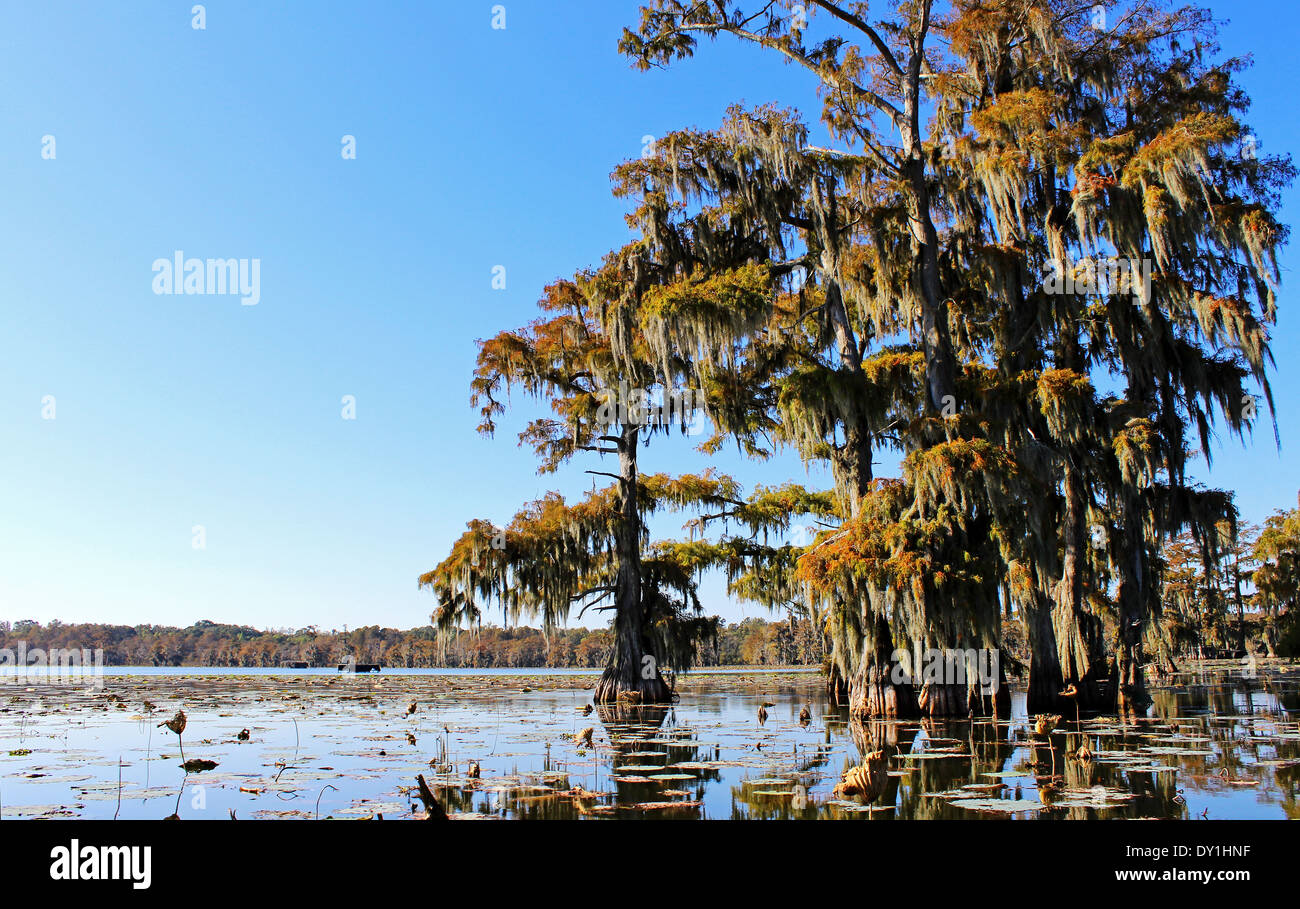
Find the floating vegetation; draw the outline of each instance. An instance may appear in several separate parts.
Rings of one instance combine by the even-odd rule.
[[[1136,795],[1129,792],[1099,786],[1088,789],[1066,789],[1055,797],[1053,807],[1105,809],[1117,808],[1136,799]]]
[[[877,806],[858,803],[841,799],[830,799],[825,802],[826,806],[842,811],[854,813],[875,813],[891,811],[895,811],[895,806]]]
[[[950,751],[936,750],[937,751],[916,752],[900,755],[900,759],[907,761],[926,760],[933,760],[969,757],[969,754],[955,749]]]
[[[1045,806],[1039,802],[1023,799],[973,798],[966,798],[949,802],[953,807],[976,812],[1007,814],[1042,810]]]
[[[742,676],[682,677],[680,702],[641,723],[581,719],[574,707],[583,680],[530,675],[531,694],[521,697],[517,678],[415,675],[344,681],[303,675],[287,691],[282,679],[253,674],[194,676],[118,676],[112,684],[123,703],[155,703],[154,717],[103,707],[107,700],[72,690],[57,704],[35,692],[8,692],[0,727],[10,757],[0,768],[5,817],[155,818],[279,818],[425,818],[415,781],[419,773],[448,818],[869,818],[1183,817],[1200,815],[1211,795],[1214,817],[1284,817],[1283,795],[1294,790],[1300,771],[1300,736],[1278,700],[1300,696],[1300,673],[1276,674],[1268,696],[1256,693],[1256,713],[1234,711],[1230,684],[1157,693],[1153,717],[1137,722],[1071,720],[1045,738],[1032,738],[1033,722],[1016,700],[1010,723],[966,720],[855,725],[825,702],[817,675],[790,676],[772,689],[772,716],[760,734],[754,721],[753,683]],[[170,751],[172,730],[157,734],[159,717],[175,717],[184,703],[185,734],[211,739],[200,757]],[[806,703],[819,718],[817,733],[772,719],[795,716]],[[207,807],[195,808],[187,790],[201,779]],[[245,740],[221,713],[236,716],[250,734]],[[1093,754],[1090,763],[1075,759],[1084,743]],[[1219,705],[1196,714],[1194,698]],[[574,741],[590,727],[593,748]]]
[[[76,813],[65,806],[59,805],[4,805],[4,818],[49,818],[75,817]]]
[[[702,801],[662,801],[660,802],[643,802],[637,803],[627,806],[618,806],[639,810],[649,810],[651,811],[698,807],[702,805]]]
[[[217,762],[211,760],[199,758],[195,758],[184,761],[181,765],[187,773],[196,773],[208,771],[214,769],[218,766]]]

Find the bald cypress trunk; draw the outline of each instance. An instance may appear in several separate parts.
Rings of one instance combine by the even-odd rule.
[[[908,156],[902,164],[902,176],[906,182],[905,203],[909,227],[915,246],[921,297],[920,325],[929,403],[933,411],[944,412],[950,403],[955,405],[957,366],[948,324],[946,296],[941,287],[939,263],[939,239],[931,210],[931,194],[926,172],[926,157],[920,120],[922,104],[921,75],[922,48],[929,15],[927,6],[925,21],[917,37],[916,51],[910,56],[903,82],[903,121],[900,125],[902,144]]]
[[[911,169],[914,183],[920,185],[909,211],[919,243],[922,299],[921,316],[921,328],[930,406],[936,411],[945,412],[949,405],[956,405],[956,368],[948,326],[946,304],[940,288],[938,270],[938,237],[929,213],[927,204],[921,197],[925,196],[923,167],[917,161]]]
[[[886,717],[891,718],[912,718],[920,715],[910,678],[905,679],[894,656],[895,647],[887,619],[864,600],[861,608],[869,614],[863,617],[872,630],[864,644],[857,672],[848,683],[848,700],[851,716],[858,719]],[[851,494],[850,513],[856,518],[860,508],[861,497],[869,492],[872,479],[872,443],[870,434],[862,427],[848,427],[845,434],[845,443],[832,457],[832,466],[838,488]],[[857,369],[860,365],[850,339],[844,338],[840,349],[851,351],[849,362]],[[842,307],[837,289],[835,296],[837,306]]]
[[[1140,518],[1137,514],[1138,505],[1132,494],[1125,494],[1121,501],[1121,517],[1124,548],[1118,560],[1118,575],[1119,626],[1116,646],[1114,679],[1117,709],[1124,714],[1143,714],[1151,702],[1146,690],[1142,662],[1142,637],[1146,619],[1146,588],[1149,583]]]
[[[1247,646],[1246,629],[1244,615],[1244,599],[1242,594],[1241,553],[1235,549],[1237,544],[1234,544],[1233,563],[1232,567],[1234,587],[1234,598],[1237,614],[1238,636],[1238,650],[1244,654],[1248,653]]]
[[[992,691],[979,691],[980,708],[975,712],[980,715],[1002,718],[1009,718],[1011,714],[1011,691],[1006,678],[1006,671],[1001,659],[999,659],[997,673],[996,688]]]
[[[614,643],[609,664],[599,680],[594,697],[595,702],[604,704],[630,697],[642,703],[665,703],[671,699],[671,692],[661,674],[659,656],[651,652],[644,634],[645,619],[641,580],[641,527],[638,500],[639,483],[636,460],[639,431],[635,425],[623,426],[618,444],[621,502],[621,517],[615,543],[617,570],[614,595],[615,617],[613,625]]]
[[[1103,712],[1114,709],[1113,687],[1107,683],[1103,642],[1098,621],[1085,611],[1083,603],[1083,573],[1087,547],[1086,504],[1082,479],[1076,470],[1067,465],[1064,476],[1063,545],[1062,575],[1057,585],[1051,619],[1057,669],[1063,689],[1073,685],[1077,695],[1070,699],[1070,708],[1083,712]],[[1061,711],[1064,704],[1041,709]]]
[[[996,677],[986,680],[981,675],[989,666],[971,665],[967,660],[967,655],[974,652],[977,660],[992,659],[985,648],[970,650],[958,647],[939,647],[930,642],[930,653],[922,658],[932,660],[934,664],[918,669],[920,686],[917,696],[918,707],[921,715],[937,718],[997,715],[1002,718],[1010,715],[1010,690],[1005,681],[1005,673],[999,657]]]
[[[848,682],[848,701],[851,716],[858,719],[882,717],[911,718],[919,715],[914,692],[910,680],[898,681],[902,675],[894,658],[894,645],[888,622],[884,615],[873,611],[871,604],[864,599],[861,606],[870,631],[864,644],[857,671]],[[837,490],[850,516],[858,517],[862,497],[870,491],[873,478],[872,461],[874,441],[868,427],[859,423],[844,426],[844,443],[832,451],[831,464]],[[832,278],[827,285],[828,317],[835,331],[837,351],[845,367],[860,374],[862,367],[861,358],[838,282]],[[830,250],[823,253],[823,261],[829,272],[834,273],[837,268]]]
[[[865,429],[854,427],[845,430],[845,444],[834,452],[831,459],[832,472],[837,487],[853,498],[849,505],[850,514],[857,516],[860,498],[869,492],[873,478],[872,465],[873,448],[870,435]]]
[[[1063,699],[1060,694],[1065,686],[1062,673],[1053,621],[1053,611],[1049,604],[1037,601],[1034,607],[1026,611],[1026,629],[1030,652],[1030,664],[1028,676],[1027,707],[1028,714],[1062,712]]]
[[[927,652],[921,654],[922,667],[912,667],[920,687],[918,702],[922,714],[933,717],[960,717],[996,714],[1007,717],[1010,711],[1010,692],[1005,683],[997,628],[1000,612],[996,585],[987,584],[959,597],[937,585],[926,590],[926,614],[932,617],[926,640]],[[976,513],[967,523],[966,547],[973,557],[991,545],[992,521],[985,515]],[[998,674],[990,679],[989,670],[995,668]]]
[[[859,668],[849,685],[849,703],[851,716],[856,719],[885,718],[914,718],[920,716],[920,710],[910,678],[906,678],[895,658],[893,638],[884,616],[876,615],[873,632],[865,643]]]
[[[922,715],[936,718],[945,717],[967,717],[975,711],[968,685],[931,681],[927,681],[921,687],[918,697],[918,704]]]
[[[849,685],[836,662],[832,660],[827,671],[827,677],[826,686],[828,699],[834,706],[847,706],[850,702]]]

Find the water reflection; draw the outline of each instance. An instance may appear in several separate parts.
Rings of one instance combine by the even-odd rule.
[[[1228,664],[1201,666],[1152,693],[1154,702],[1145,718],[1064,716],[1051,731],[1037,730],[1018,695],[1008,718],[858,723],[830,699],[816,676],[780,675],[694,678],[676,705],[596,707],[585,689],[484,686],[441,678],[244,680],[142,678],[118,685],[113,695],[12,693],[0,713],[0,733],[11,746],[0,755],[5,817],[227,818],[233,810],[241,817],[422,818],[411,789],[419,772],[452,817],[546,819],[611,818],[867,819],[1295,818],[1300,780],[1300,672],[1271,663],[1255,678],[1241,679]],[[185,750],[218,763],[214,772],[186,775],[171,742],[152,735],[157,718],[183,706],[190,717]],[[157,714],[131,714],[147,701]],[[847,777],[865,785],[835,788]],[[761,723],[758,706],[770,704]]]

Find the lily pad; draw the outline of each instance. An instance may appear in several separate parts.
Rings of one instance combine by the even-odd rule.
[[[1041,810],[1045,806],[1038,801],[1023,799],[1012,799],[982,798],[980,799],[959,799],[948,803],[955,807],[978,812],[1007,814]]]

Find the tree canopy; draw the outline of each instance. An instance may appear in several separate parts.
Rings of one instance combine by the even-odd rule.
[[[812,614],[831,636],[836,684],[845,684],[855,715],[961,714],[998,708],[1006,693],[929,680],[914,686],[913,647],[1001,649],[1002,617],[1011,610],[1024,622],[1031,651],[1030,709],[1058,709],[1065,688],[1090,708],[1144,707],[1143,647],[1170,641],[1161,582],[1165,544],[1182,533],[1207,565],[1238,538],[1231,494],[1189,481],[1192,460],[1209,458],[1219,433],[1246,442],[1271,401],[1269,329],[1277,317],[1277,251],[1289,235],[1274,213],[1295,169],[1286,157],[1261,155],[1245,120],[1250,102],[1235,80],[1248,61],[1221,56],[1208,13],[1152,1],[1080,5],[1061,0],[897,0],[891,3],[650,0],[618,45],[637,68],[662,67],[704,51],[702,39],[743,41],[813,75],[824,145],[813,145],[803,112],[774,106],[731,108],[717,128],[675,130],[612,175],[637,238],[594,269],[547,289],[541,321],[483,342],[473,388],[489,432],[510,386],[549,400],[554,417],[533,421],[522,436],[550,471],[581,450],[620,457],[617,485],[572,505],[551,496],[522,510],[493,548],[494,527],[476,524],[425,582],[436,590],[446,620],[474,615],[480,599],[498,598],[510,613],[562,617],[574,600],[610,597],[619,622],[634,616],[626,662],[651,652],[681,666],[702,631],[693,580],[711,566],[725,570],[731,594]],[[642,388],[650,400],[689,388],[710,426],[705,453],[731,441],[757,459],[787,447],[831,470],[833,490],[758,489],[748,498],[724,476],[638,477],[634,456],[641,437],[666,425],[597,418],[607,388]],[[650,542],[642,518],[661,508],[699,510],[691,540]],[[778,536],[811,519],[816,538],[791,544]],[[899,456],[899,476],[875,476],[880,453]]]

